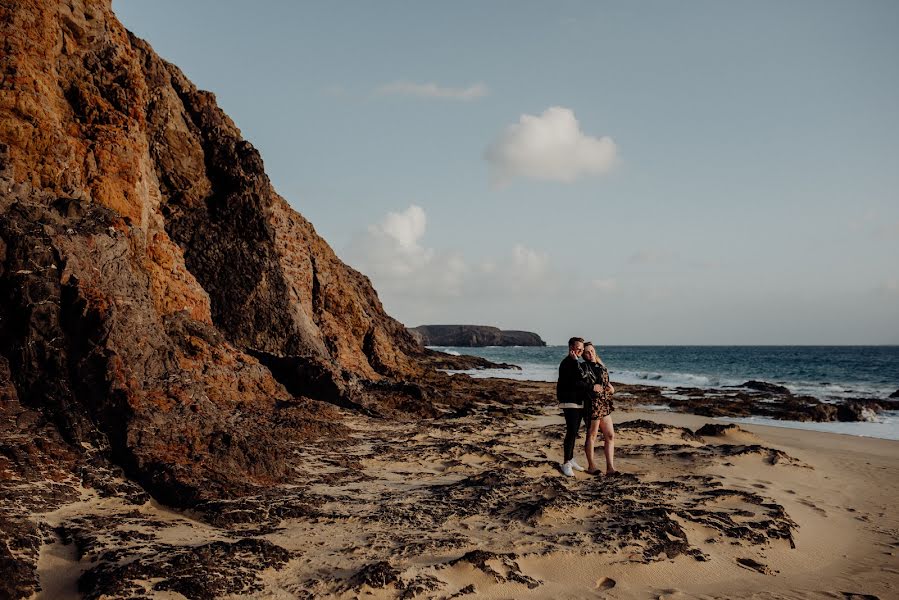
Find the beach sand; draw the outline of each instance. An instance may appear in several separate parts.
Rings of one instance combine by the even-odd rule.
[[[253,501],[221,505],[210,511],[221,518],[172,511],[151,502],[136,508],[86,490],[80,503],[34,518],[64,532],[63,539],[51,540],[41,550],[41,598],[78,598],[74,583],[83,571],[97,567],[106,551],[124,563],[218,542],[258,538],[290,552],[283,559],[264,562],[250,555],[222,560],[227,570],[204,577],[236,577],[220,597],[299,598],[882,598],[894,598],[899,584],[899,531],[899,442],[742,424],[711,435],[696,436],[694,432],[714,419],[664,412],[615,412],[618,477],[563,476],[558,469],[564,424],[545,384],[519,384],[529,403],[481,403],[443,420],[392,422],[344,413],[351,441],[313,447],[298,446],[293,458],[299,481]],[[131,594],[175,599],[190,587],[158,586],[168,572],[162,567],[161,576],[140,578],[140,570],[106,572],[109,577],[131,577]]]

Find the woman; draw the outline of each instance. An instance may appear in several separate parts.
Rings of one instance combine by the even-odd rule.
[[[584,347],[583,358],[585,362],[585,368],[589,378],[602,387],[602,392],[591,391],[586,398],[584,408],[586,416],[591,420],[585,443],[585,452],[588,463],[586,473],[597,474],[601,473],[594,462],[594,447],[598,431],[601,430],[604,438],[604,451],[606,462],[606,475],[613,475],[617,473],[614,464],[614,428],[610,414],[614,409],[612,402],[613,386],[610,384],[608,370],[597,355],[594,345],[590,342],[585,342]]]

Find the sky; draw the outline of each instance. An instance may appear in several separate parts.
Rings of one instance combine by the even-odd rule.
[[[889,0],[617,2],[586,1],[330,2],[191,0],[114,0],[113,9],[125,26],[174,63],[200,88],[209,90],[261,155],[277,192],[310,221],[343,260],[369,276],[388,312],[406,325],[468,323],[534,331],[553,344],[578,334],[604,344],[899,344],[899,3]]]

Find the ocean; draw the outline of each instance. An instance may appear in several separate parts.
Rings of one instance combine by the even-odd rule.
[[[598,346],[598,352],[609,369],[613,381],[631,384],[654,385],[670,388],[687,387],[711,389],[742,384],[749,380],[758,380],[785,386],[795,394],[813,396],[826,403],[848,398],[885,399],[899,388],[899,346]],[[522,371],[488,370],[464,371],[475,377],[499,377],[525,380],[556,381],[559,362],[567,352],[566,346],[541,347],[485,347],[481,348],[433,347],[439,351],[479,356],[495,362],[504,362],[520,366]],[[899,411],[889,411],[878,415],[868,422],[848,423],[805,423],[753,417],[746,419],[728,419],[734,421],[832,432],[899,440]]]

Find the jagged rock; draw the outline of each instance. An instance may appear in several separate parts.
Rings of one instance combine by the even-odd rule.
[[[889,398],[893,399],[894,398],[899,399],[899,390],[898,390],[890,394]]]
[[[97,447],[162,501],[182,506],[219,498],[247,495],[289,473],[282,459],[288,443],[319,435],[340,436],[332,409],[303,398],[315,398],[347,407],[366,406],[376,411],[382,397],[395,404],[407,388],[366,388],[366,381],[403,380],[423,375],[431,353],[421,348],[403,326],[385,313],[367,277],[344,265],[310,225],[273,191],[258,153],[217,106],[213,95],[196,89],[177,68],[159,58],[146,43],[127,32],[111,11],[110,2],[15,0],[0,7],[0,28],[4,42],[0,111],[0,353],[9,364],[10,381],[20,404],[58,430],[67,445]]]
[[[737,558],[737,563],[744,567],[758,572],[764,575],[772,575],[776,572],[766,565],[750,558]]]
[[[784,386],[761,381],[751,380],[737,386],[745,388],[768,393],[780,394],[784,394],[786,395],[791,394],[790,390]]]
[[[729,433],[743,432],[745,430],[734,424],[709,423],[705,424],[695,432],[696,435],[702,437],[716,437],[725,435]]]
[[[836,420],[838,405],[823,402],[811,396],[778,395],[774,398],[751,392],[735,391],[723,394],[719,391],[695,389],[690,393],[685,393],[686,389],[679,388],[677,397],[664,396],[658,388],[618,384],[618,391],[631,394],[635,397],[642,397],[655,403],[668,404],[673,410],[711,417],[740,417],[759,416],[785,420],[824,422]]]
[[[290,559],[290,552],[263,539],[245,538],[234,542],[219,541],[194,547],[152,547],[152,551],[130,556],[121,562],[109,560],[85,572],[78,581],[79,591],[89,600],[110,597],[145,597],[141,582],[151,580],[153,591],[171,591],[196,600],[211,600],[230,594],[250,595],[261,590],[258,573],[266,568],[280,567]]]
[[[79,485],[139,503],[147,498],[141,486],[162,502],[183,507],[256,496],[296,473],[283,457],[293,455],[292,446],[318,438],[338,440],[347,435],[332,404],[372,414],[440,415],[412,381],[449,377],[428,372],[436,354],[421,347],[402,325],[386,314],[368,278],[343,264],[312,226],[273,191],[259,154],[217,106],[213,95],[196,89],[177,68],[159,58],[149,45],[126,31],[113,14],[109,0],[73,0],[62,3],[16,0],[0,4],[0,34],[4,44],[0,69],[0,390],[6,399],[0,410],[0,461],[19,485],[3,492],[2,547],[21,549],[14,555],[0,551],[0,565],[16,563],[0,589],[9,596],[29,596],[36,586],[36,554],[42,533],[23,519],[33,511],[50,511],[73,498]],[[441,364],[470,364],[450,356]]]
[[[646,433],[655,436],[665,433],[671,433],[676,435],[686,441],[691,441],[702,442],[699,431],[695,433],[687,428],[677,427],[643,419],[637,419],[617,424],[616,429],[620,430],[640,432]]]
[[[386,561],[381,561],[366,565],[350,578],[349,583],[357,589],[363,585],[376,589],[380,589],[399,581],[399,573]]]
[[[853,401],[852,400],[843,402],[837,406],[836,416],[839,421],[847,422],[872,421],[880,409],[879,403],[875,402]]]
[[[426,346],[446,346],[469,347],[494,346],[545,346],[546,344],[537,333],[514,330],[501,330],[495,327],[475,325],[422,325],[409,330],[420,344]]]

